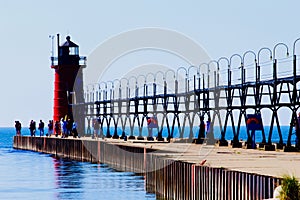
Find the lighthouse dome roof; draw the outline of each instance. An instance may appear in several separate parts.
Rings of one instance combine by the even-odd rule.
[[[71,37],[69,36],[67,36],[66,39],[67,41],[61,46],[68,47],[78,47],[78,45],[71,41]]]

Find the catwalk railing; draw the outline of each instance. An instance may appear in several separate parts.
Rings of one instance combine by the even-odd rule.
[[[207,137],[211,138],[216,130],[220,133],[220,142],[226,143],[225,139],[228,133],[233,136],[233,143],[239,143],[241,129],[246,123],[246,114],[261,114],[264,125],[269,127],[268,131],[262,129],[262,144],[272,144],[274,131],[276,127],[279,139],[278,147],[285,145],[290,146],[293,142],[293,127],[298,126],[297,113],[300,105],[299,100],[300,95],[299,84],[300,77],[299,58],[296,49],[299,38],[293,43],[291,56],[288,47],[285,43],[277,43],[272,49],[265,47],[256,52],[247,50],[243,55],[235,54],[229,58],[223,57],[219,59],[187,68],[181,67],[176,70],[160,71],[154,73],[142,74],[136,77],[132,76],[86,86],[84,104],[77,104],[73,107],[85,105],[85,114],[88,130],[92,125],[92,120],[97,118],[100,125],[100,135],[117,138],[127,135],[133,136],[136,131],[140,138],[147,127],[147,117],[154,117],[158,120],[157,139],[162,138],[165,129],[169,138],[176,137],[182,138],[187,137],[191,139],[198,135],[200,119],[201,115],[212,124]],[[280,121],[289,121],[289,133],[285,142],[283,139]],[[252,142],[251,133],[247,131],[247,141]],[[297,131],[295,140],[297,146],[300,136]],[[284,119],[279,116],[280,111],[284,113]]]

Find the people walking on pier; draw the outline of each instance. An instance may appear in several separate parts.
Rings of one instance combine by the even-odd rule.
[[[204,116],[200,116],[200,123],[199,128],[198,141],[203,141],[205,137],[205,129]]]
[[[33,120],[31,120],[29,127],[31,136],[35,136],[36,128],[36,122]]]
[[[49,120],[48,125],[48,132],[47,136],[51,136],[53,133],[53,120]]]
[[[154,140],[153,135],[153,128],[158,128],[158,124],[157,119],[154,115],[154,117],[149,117],[145,118],[147,119],[148,133],[148,135],[147,140],[152,141]]]
[[[208,134],[210,130],[211,119],[209,115],[207,122],[206,120],[206,133]]]
[[[91,119],[89,116],[87,119],[87,125],[88,123],[87,128],[86,134],[89,135],[91,134],[91,128],[90,123]]]
[[[67,130],[66,137],[73,135],[72,134],[72,130],[73,122],[69,117],[66,123],[66,126]]]
[[[65,138],[67,133],[67,121],[62,118],[61,121],[62,136],[62,138]]]
[[[59,121],[55,121],[55,135],[57,138],[60,133],[61,129],[60,128],[61,126]]]
[[[21,123],[19,121],[15,121],[15,123],[16,135],[20,136],[21,134]]]
[[[40,133],[40,137],[43,136],[44,136],[44,122],[41,120],[40,120],[38,128]]]
[[[150,127],[151,123],[151,118],[149,117],[145,118],[147,119],[148,133],[148,135],[147,139],[151,140],[152,138],[152,130],[153,132],[152,127]]]
[[[92,137],[94,140],[94,138],[98,138],[99,134],[99,131],[100,127],[98,119],[97,118],[93,120],[93,123],[94,133]]]
[[[296,141],[295,140],[296,146],[299,146],[299,142],[300,132],[300,113],[299,111],[297,119],[295,123],[295,127]]]
[[[73,122],[72,130],[73,134],[74,139],[75,138],[78,137],[77,127],[77,123],[75,122]]]

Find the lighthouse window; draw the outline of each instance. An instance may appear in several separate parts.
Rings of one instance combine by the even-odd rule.
[[[69,50],[69,55],[79,55],[79,51],[78,47],[70,47]]]

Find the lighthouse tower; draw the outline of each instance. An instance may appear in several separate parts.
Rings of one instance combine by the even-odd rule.
[[[71,41],[70,35],[66,37],[66,42],[60,45],[59,39],[59,34],[57,34],[57,46],[58,50],[57,53],[57,57],[51,57],[51,68],[55,70],[54,93],[54,100],[53,121],[60,121],[61,118],[67,117],[73,119],[73,113],[72,104],[84,103],[83,84],[83,74],[82,70],[86,67],[86,57],[79,57],[79,46]],[[79,117],[76,117],[75,121],[81,125],[78,126],[83,126],[84,120],[80,120],[85,117],[83,116]],[[79,108],[79,114],[81,113]]]

